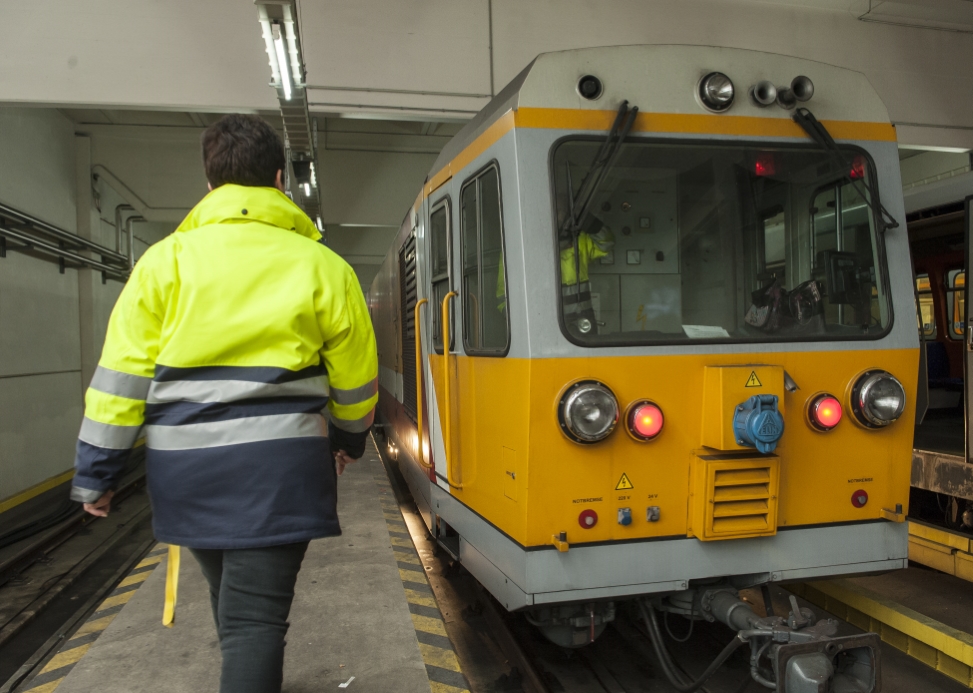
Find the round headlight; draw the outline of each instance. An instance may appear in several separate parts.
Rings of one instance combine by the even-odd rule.
[[[728,110],[733,103],[735,92],[734,86],[729,77],[722,73],[713,72],[703,76],[698,85],[698,94],[700,101],[704,107],[711,111],[719,113]]]
[[[568,388],[560,399],[558,410],[559,425],[566,436],[575,442],[586,444],[598,442],[608,437],[614,429],[619,415],[617,400],[609,388],[597,381],[587,380],[575,383]]]
[[[884,370],[873,370],[862,374],[854,384],[851,395],[852,411],[860,423],[869,428],[879,428],[891,424],[901,416],[906,406],[906,395],[903,385],[893,376]]]

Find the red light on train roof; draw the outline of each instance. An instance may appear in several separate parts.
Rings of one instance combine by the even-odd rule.
[[[647,401],[640,401],[630,407],[627,421],[629,431],[634,438],[641,441],[648,441],[658,436],[664,425],[664,416],[660,408],[654,403]]]
[[[866,162],[864,156],[859,154],[854,157],[849,174],[851,179],[864,179],[866,172]]]
[[[812,427],[824,432],[835,428],[841,420],[843,415],[841,404],[833,395],[826,394],[817,396],[810,404],[808,410],[808,417]]]

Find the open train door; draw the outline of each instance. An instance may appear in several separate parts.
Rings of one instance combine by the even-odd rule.
[[[973,306],[970,299],[970,282],[966,280],[963,292],[964,300],[963,310],[965,343],[964,358],[965,451],[967,462],[971,462],[971,451],[973,451],[973,428],[970,424],[970,413],[973,409],[973,314]],[[973,194],[965,199],[965,277],[970,277],[970,270],[973,266],[973,206]]]

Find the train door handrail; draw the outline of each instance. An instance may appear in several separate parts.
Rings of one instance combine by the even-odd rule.
[[[423,377],[421,343],[421,331],[420,310],[423,305],[428,303],[428,299],[423,298],[416,302],[414,310],[415,342],[416,376],[416,395],[418,442],[417,459],[420,467],[428,471],[433,468],[432,464],[425,462],[424,457],[423,432],[423,408],[422,383]]]
[[[450,352],[449,348],[451,333],[449,315],[449,300],[459,295],[454,291],[449,291],[444,297],[442,303],[442,326],[444,341],[443,366],[445,402],[445,412],[444,441],[446,457],[446,471],[447,483],[451,488],[462,489],[462,484],[454,482],[452,475],[452,466],[450,459],[452,436],[452,430],[451,421],[452,417],[449,376],[449,362]]]

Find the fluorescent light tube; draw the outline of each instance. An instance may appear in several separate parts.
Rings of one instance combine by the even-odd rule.
[[[287,57],[284,44],[283,28],[280,24],[276,24],[277,30],[274,40],[274,45],[280,71],[281,75],[281,81],[285,99],[289,101],[291,98],[291,91],[292,89]]]

